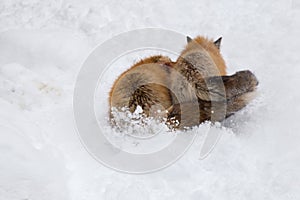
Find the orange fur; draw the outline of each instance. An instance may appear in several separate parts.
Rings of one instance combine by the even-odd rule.
[[[114,83],[109,95],[109,104],[111,108],[114,107],[119,108],[128,107],[133,113],[137,105],[141,106],[148,116],[150,109],[154,104],[159,105],[161,109],[165,109],[172,105],[171,99],[168,88],[168,76],[169,72],[168,68],[172,67],[173,63],[169,58],[159,55],[157,56],[152,56],[141,60],[120,75]],[[142,91],[150,96],[146,98],[142,96]]]
[[[213,40],[202,36],[197,36],[197,37],[193,39],[193,41],[188,43],[185,48],[182,52],[182,54],[184,54],[196,48],[196,49],[200,47],[204,48],[209,54],[211,58],[217,67],[221,76],[226,75],[226,67],[224,59],[223,59],[219,49],[215,45]]]

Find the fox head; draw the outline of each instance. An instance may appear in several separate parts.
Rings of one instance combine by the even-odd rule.
[[[193,39],[191,37],[187,36],[187,44],[185,50],[182,52],[184,53],[201,47],[206,50],[218,68],[220,72],[220,75],[225,75],[226,73],[226,67],[225,62],[221,55],[220,50],[221,43],[222,39],[222,37],[214,41],[214,40],[206,38],[206,37],[199,36]]]

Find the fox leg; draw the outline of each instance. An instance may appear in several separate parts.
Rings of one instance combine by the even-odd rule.
[[[189,102],[185,102],[172,105],[168,110],[167,124],[170,128],[175,129],[181,129],[198,125],[203,122],[208,120],[211,121],[220,121],[224,120],[227,116],[226,107],[226,101],[224,102],[220,102],[204,101],[199,99],[198,101]]]

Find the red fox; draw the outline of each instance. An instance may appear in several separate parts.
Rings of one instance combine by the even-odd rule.
[[[119,76],[114,83],[109,96],[110,111],[115,108],[120,111],[124,108],[128,108],[133,113],[139,105],[145,116],[151,116],[159,110],[163,111],[165,117],[170,128],[182,128],[195,126],[207,120],[216,121],[221,121],[246,106],[253,98],[258,82],[253,73],[247,70],[238,72],[230,76],[226,75],[226,66],[220,52],[221,38],[215,41],[203,37],[199,36],[193,39],[187,36],[187,44],[175,63],[170,58],[161,55],[153,56],[141,60]],[[110,118],[113,122],[114,115],[110,112]]]

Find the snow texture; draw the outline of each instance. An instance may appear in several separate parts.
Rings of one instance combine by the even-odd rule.
[[[300,123],[300,95],[298,87],[300,83],[300,2],[295,0],[261,0],[246,1],[238,0],[148,1],[125,1],[105,0],[101,1],[59,0],[50,1],[28,0],[0,0],[0,7],[0,200],[28,199],[33,200],[50,200],[143,199],[147,200],[166,199],[192,199],[264,200],[300,199]],[[222,132],[222,137],[213,152],[204,160],[198,160],[199,142],[195,142],[184,157],[170,167],[156,173],[140,175],[123,174],[102,166],[89,155],[81,144],[76,132],[72,108],[73,89],[81,64],[95,46],[122,32],[144,27],[155,27],[174,30],[190,36],[205,35],[213,38],[224,37],[221,50],[231,73],[244,69],[251,69],[260,81],[258,98],[246,108],[227,120],[223,128],[211,127]],[[112,82],[120,72],[119,68],[109,78]],[[203,124],[198,129],[205,129],[210,124]],[[131,62],[127,62],[123,67],[129,67]],[[102,99],[108,98],[106,93]]]

